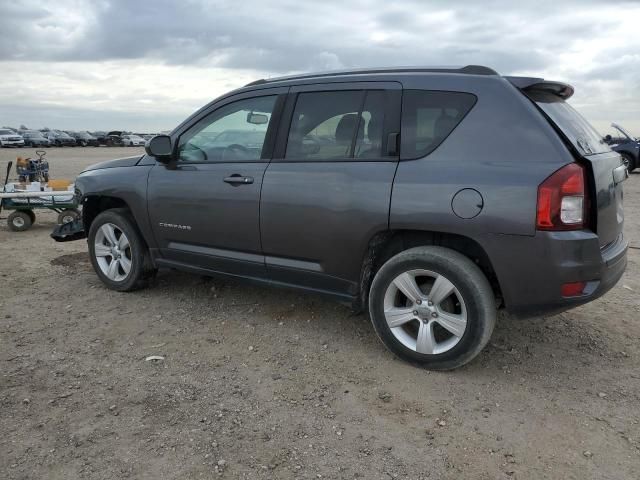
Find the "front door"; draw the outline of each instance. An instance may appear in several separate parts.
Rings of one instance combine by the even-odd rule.
[[[275,135],[278,107],[283,101],[281,89],[270,89],[247,98],[247,94],[223,101],[194,119],[194,123],[182,129],[174,139],[177,161],[168,168],[160,164],[153,167],[148,178],[148,210],[159,251],[161,265],[186,265],[203,269],[252,277],[263,277],[265,273],[264,258],[261,251],[259,223],[259,202],[263,176],[272,152],[270,137]]]

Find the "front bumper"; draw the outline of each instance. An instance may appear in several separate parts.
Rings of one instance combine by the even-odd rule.
[[[6,147],[10,146],[14,146],[19,147],[26,145],[25,144],[24,140],[2,140],[1,142],[0,140],[1,145]]]
[[[50,235],[56,242],[64,242],[77,240],[87,238],[82,219],[77,220],[56,226]]]
[[[616,240],[604,248],[600,248],[598,236],[590,231],[583,230],[570,232],[537,232],[534,237],[507,236],[487,244],[487,251],[492,261],[501,289],[507,311],[515,316],[526,318],[534,316],[555,314],[592,301],[609,291],[619,280],[625,271],[627,263],[627,243],[622,233],[618,236]],[[574,297],[562,297],[561,290],[563,283],[588,282],[582,295]]]

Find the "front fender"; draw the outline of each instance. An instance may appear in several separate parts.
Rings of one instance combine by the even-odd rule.
[[[152,166],[148,165],[137,165],[139,166],[117,167],[84,171],[77,179],[75,183],[76,192],[83,207],[84,229],[88,232],[92,219],[103,210],[109,208],[126,206],[130,211],[145,241],[150,248],[155,248],[155,241],[149,221],[147,209],[147,184],[148,176]]]

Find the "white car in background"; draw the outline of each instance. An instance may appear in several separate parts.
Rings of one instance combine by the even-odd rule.
[[[121,137],[124,146],[145,146],[146,142],[147,141],[143,138],[137,135],[122,135]]]
[[[25,145],[24,138],[20,135],[12,130],[6,129],[0,129],[0,147],[8,147],[13,146],[18,147],[22,147]]]

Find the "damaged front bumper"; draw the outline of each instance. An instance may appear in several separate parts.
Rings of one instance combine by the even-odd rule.
[[[56,242],[64,242],[77,240],[85,238],[87,236],[85,231],[82,219],[79,219],[74,221],[56,226],[50,235]]]

